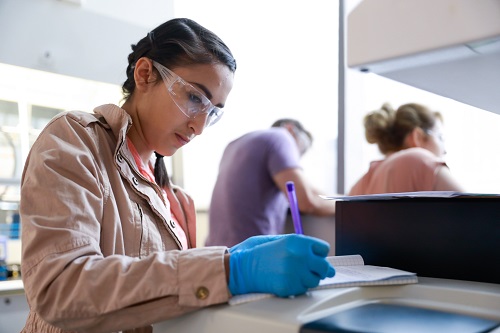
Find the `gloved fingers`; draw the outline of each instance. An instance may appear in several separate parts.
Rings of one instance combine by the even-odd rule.
[[[336,273],[335,269],[329,262],[329,268],[327,274],[326,278],[327,277],[334,277]]]
[[[229,288],[232,295],[251,292],[268,292],[282,297],[302,294],[310,288],[316,287],[320,280],[333,272],[333,268],[325,258],[329,250],[328,243],[312,237],[293,234],[288,235],[266,236],[252,237],[232,248],[230,259],[230,275]]]
[[[323,279],[328,276],[329,277],[333,276],[336,273],[332,265],[324,258],[317,257],[313,257],[308,260],[308,267],[311,272],[315,274],[321,279]]]
[[[304,274],[302,277],[302,285],[307,289],[314,288],[318,286],[321,279],[319,276],[313,273],[308,273],[310,274]]]
[[[328,254],[330,250],[330,246],[328,242],[325,241],[320,239],[314,238],[314,242],[312,244],[311,248],[313,253],[317,255],[322,257],[326,257]]]
[[[275,294],[281,297],[295,296],[300,295],[306,293],[309,288],[303,281],[304,278],[301,276],[295,276],[287,279],[286,282],[282,283],[280,288],[277,289]]]
[[[302,252],[306,249],[310,249],[315,254],[319,256],[325,257],[329,254],[330,247],[329,243],[321,239],[309,236],[296,234],[289,234],[287,235],[282,235],[286,237],[283,241],[287,241],[289,249],[294,248]]]

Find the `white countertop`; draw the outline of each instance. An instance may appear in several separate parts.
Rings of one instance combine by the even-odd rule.
[[[24,292],[24,288],[23,283],[21,279],[16,279],[18,280],[12,280],[0,281],[0,296],[5,295],[19,294],[23,294]]]

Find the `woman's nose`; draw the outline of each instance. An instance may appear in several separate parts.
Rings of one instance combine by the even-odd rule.
[[[203,133],[207,119],[208,115],[207,113],[204,113],[190,119],[190,127],[192,128],[195,135],[200,135]]]

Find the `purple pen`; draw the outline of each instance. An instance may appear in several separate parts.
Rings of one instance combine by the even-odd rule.
[[[293,181],[288,181],[286,184],[290,206],[294,228],[296,234],[303,234],[302,225],[296,194],[295,190],[294,183]]]

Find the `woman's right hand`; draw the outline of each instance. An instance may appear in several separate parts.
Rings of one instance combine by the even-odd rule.
[[[263,243],[254,245],[252,240],[251,247],[232,251],[229,260],[229,290],[234,295],[256,292],[265,293],[271,293],[281,297],[303,294],[310,288],[317,287],[321,279],[334,276],[335,270],[326,259],[330,248],[328,243],[319,239],[302,235],[290,234],[281,236],[274,239],[269,239]]]

